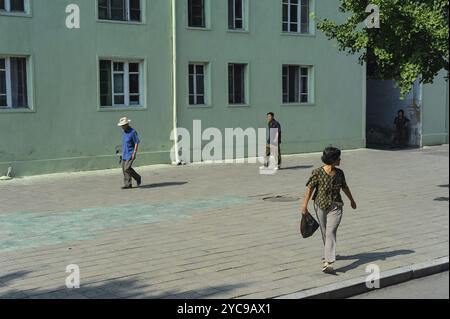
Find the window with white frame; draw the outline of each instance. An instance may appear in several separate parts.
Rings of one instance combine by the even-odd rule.
[[[28,108],[27,74],[27,58],[23,57],[0,57],[0,108],[9,109]]]
[[[229,104],[247,104],[246,89],[246,76],[247,64],[239,64],[233,63],[228,66],[229,90]]]
[[[142,106],[143,102],[143,61],[121,61],[105,60],[101,59],[99,63],[100,69],[100,107],[125,107]]]
[[[244,1],[246,0],[228,0],[228,26],[229,30],[243,30],[245,29],[244,20]]]
[[[98,18],[101,20],[129,21],[140,22],[142,18],[142,12],[141,0],[98,0]]]
[[[283,104],[294,103],[312,103],[311,84],[311,78],[312,68],[308,66],[290,65],[283,65],[283,72],[282,76],[283,80]]]
[[[206,19],[205,0],[188,0],[188,26],[190,27],[205,28],[206,26]]]
[[[0,11],[13,12],[26,12],[26,1],[28,0],[0,0]]]
[[[190,63],[189,66],[189,105],[207,105],[206,92],[206,73],[207,63]]]
[[[283,22],[282,26],[283,32],[289,32],[306,34],[310,33],[310,4],[311,0],[283,0]]]

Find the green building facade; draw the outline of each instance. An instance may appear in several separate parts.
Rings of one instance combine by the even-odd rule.
[[[345,149],[366,147],[366,80],[365,67],[358,64],[356,57],[343,54],[316,29],[310,14],[337,19],[339,1],[335,0],[60,0],[0,0],[0,175],[12,166],[15,176],[119,167],[116,149],[121,140],[121,130],[115,125],[122,116],[130,117],[141,138],[140,152],[137,165],[171,163],[170,152],[173,145],[169,135],[175,126],[192,130],[193,120],[201,120],[203,128],[262,128],[266,126],[266,112],[273,111],[283,127],[283,153],[300,153],[318,151],[330,143]],[[427,143],[448,142],[448,121],[438,127],[432,123],[448,115],[448,96],[443,90],[449,86],[445,82],[424,92],[424,106],[429,99],[430,111],[424,118],[424,133],[428,130]]]

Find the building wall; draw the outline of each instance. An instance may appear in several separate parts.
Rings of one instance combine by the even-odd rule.
[[[142,24],[103,22],[97,21],[96,0],[73,0],[81,9],[81,30],[70,30],[65,27],[65,2],[50,0],[32,1],[32,17],[0,16],[0,54],[30,55],[33,97],[33,110],[28,112],[0,111],[0,173],[6,172],[7,167],[12,166],[16,175],[28,175],[55,172],[85,170],[118,167],[115,145],[120,144],[121,131],[115,124],[121,116],[129,116],[141,137],[140,153],[137,164],[168,163],[172,143],[169,138],[172,127],[172,75],[171,12],[170,1],[162,0],[146,1],[145,18]],[[204,127],[255,127],[266,127],[265,113],[274,111],[283,126],[284,153],[296,153],[317,151],[331,143],[346,149],[364,147],[365,143],[365,74],[355,58],[337,52],[336,46],[317,31],[313,36],[281,35],[281,1],[265,0],[250,0],[249,33],[227,33],[227,14],[226,1],[210,1],[212,29],[204,31],[187,29],[186,1],[177,1],[177,57],[178,85],[177,98],[178,126],[190,129],[194,119],[202,119]],[[146,108],[142,110],[99,111],[98,80],[98,57],[145,58],[146,74]],[[305,64],[314,66],[314,104],[281,106],[282,83],[281,78],[282,64]],[[189,61],[207,61],[211,63],[212,104],[210,108],[193,108],[187,106],[187,65]],[[247,62],[250,66],[250,104],[242,107],[229,107],[227,101],[227,62]],[[316,13],[322,17],[336,17],[337,6],[324,1],[316,1]]]
[[[146,1],[145,24],[97,22],[96,0],[77,0],[71,2],[79,5],[81,13],[81,28],[70,30],[65,27],[67,2],[52,0],[32,1],[32,17],[20,17],[0,15],[0,54],[23,54],[31,56],[34,110],[30,112],[11,112],[0,110],[0,175],[4,174],[8,166],[13,166],[16,175],[27,175],[51,172],[71,171],[118,167],[118,158],[115,154],[115,146],[121,143],[121,130],[116,125],[120,117],[129,115],[142,138],[141,150],[138,163],[155,163],[168,162],[168,152],[173,145],[168,139],[172,126],[171,91],[172,75],[171,40],[169,35],[171,31],[171,15],[170,2],[166,0]],[[139,111],[99,111],[98,82],[98,56],[135,58],[145,58],[147,78],[146,109]]]
[[[428,84],[423,86],[423,119],[422,117],[423,125],[422,129],[423,135],[422,139],[423,141],[423,146],[428,146],[448,143],[448,119],[449,115],[448,88],[449,90],[448,82],[444,80],[445,73],[441,72],[436,78],[433,84]]]
[[[266,127],[266,112],[273,111],[283,127],[283,142],[282,149],[284,153],[299,153],[317,151],[332,143],[346,149],[365,147],[365,97],[363,91],[365,87],[365,77],[362,66],[357,63],[357,59],[338,52],[333,42],[328,41],[318,30],[313,36],[305,35],[282,35],[282,2],[270,0],[249,1],[250,11],[248,32],[227,32],[227,1],[211,1],[211,28],[207,30],[192,30],[187,28],[186,1],[181,1],[177,9],[177,30],[178,92],[177,96],[179,124],[190,129],[194,120],[202,120],[203,127],[216,127],[222,130],[228,127],[255,128]],[[315,103],[308,105],[282,105],[282,64],[295,64],[312,65],[314,69],[314,77]],[[188,107],[187,102],[187,71],[189,62],[209,62],[211,77],[211,107]],[[249,105],[236,107],[228,105],[228,63],[248,63],[250,83],[249,94]],[[315,1],[315,11],[319,17],[337,18],[338,13],[338,0],[332,6],[329,1]]]

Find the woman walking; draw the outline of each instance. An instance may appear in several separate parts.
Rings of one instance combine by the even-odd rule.
[[[307,189],[304,198],[303,204],[300,210],[302,214],[309,214],[308,208],[308,204],[314,191],[313,200],[321,230],[324,244],[324,254],[322,271],[326,273],[334,273],[333,263],[336,261],[336,236],[337,230],[342,218],[343,210],[343,202],[340,193],[341,188],[350,201],[353,209],[357,208],[356,203],[346,182],[345,176],[343,171],[336,167],[340,165],[341,157],[341,152],[338,148],[332,147],[327,147],[323,152],[322,161],[325,165],[320,168],[314,170],[306,185]]]

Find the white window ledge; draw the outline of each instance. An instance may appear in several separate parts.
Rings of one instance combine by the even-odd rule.
[[[306,107],[310,106],[314,106],[317,104],[313,103],[285,103],[281,104],[281,107],[301,107],[306,106]]]
[[[32,18],[32,14],[31,13],[23,12],[12,12],[0,10],[0,16],[18,17],[23,18]]]
[[[125,106],[121,107],[99,107],[98,110],[100,112],[116,112],[133,111],[145,111],[149,108],[146,107],[140,106],[136,106],[128,107]]]
[[[114,24],[131,25],[135,25],[139,26],[141,25],[145,25],[146,23],[142,21],[130,21],[116,20],[98,19],[97,20],[98,23]]]
[[[303,37],[316,37],[316,34],[314,33],[307,33],[291,32],[282,32],[281,34],[282,36],[286,36]]]
[[[1,108],[0,106],[0,113],[36,113],[36,111],[32,109],[26,108]]]
[[[228,107],[231,108],[248,108],[252,105],[248,104],[228,104]]]

